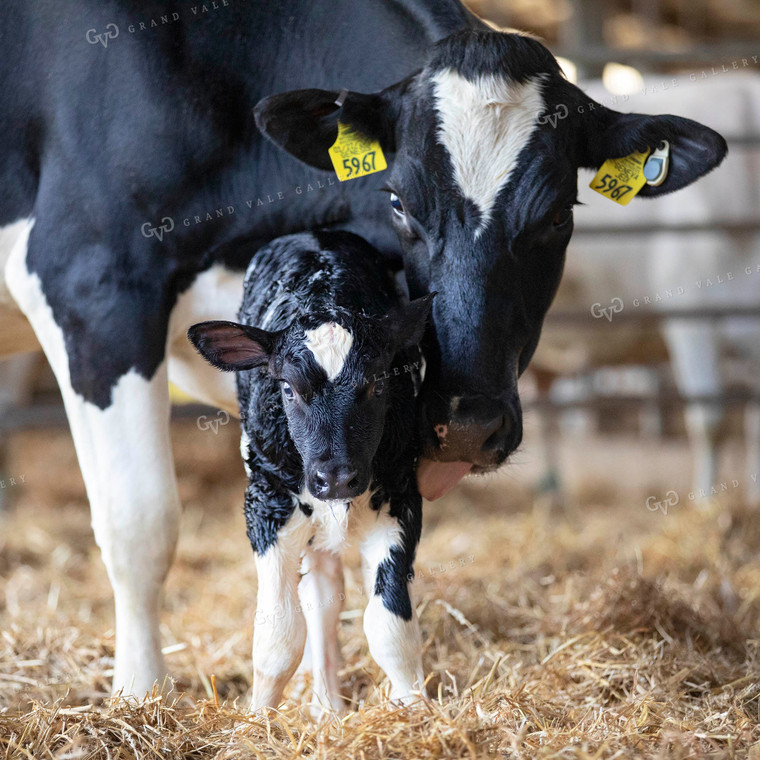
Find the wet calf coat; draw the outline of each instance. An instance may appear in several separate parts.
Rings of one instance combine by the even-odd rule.
[[[403,699],[422,689],[421,638],[410,591],[415,551],[421,528],[421,498],[416,486],[415,469],[419,444],[414,411],[419,362],[418,348],[430,307],[430,295],[405,306],[377,252],[361,238],[345,232],[326,232],[282,237],[257,252],[247,272],[239,322],[206,322],[191,327],[189,337],[205,358],[220,369],[236,371],[243,433],[241,447],[249,480],[245,496],[246,528],[256,556],[259,582],[253,652],[254,668],[253,709],[277,705],[303,654],[308,629],[314,678],[315,709],[339,709],[337,627],[343,592],[339,554],[349,539],[359,542],[368,601],[364,623],[371,654],[390,678],[392,698]]]

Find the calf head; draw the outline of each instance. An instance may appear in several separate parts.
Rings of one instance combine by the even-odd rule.
[[[686,118],[619,113],[594,102],[564,78],[555,59],[538,41],[523,35],[469,29],[438,42],[423,70],[377,94],[305,90],[270,96],[256,106],[257,125],[271,140],[312,166],[330,170],[328,149],[336,139],[338,120],[379,141],[390,163],[388,172],[358,181],[350,190],[362,215],[374,214],[371,190],[380,181],[388,194],[384,219],[396,229],[411,295],[438,290],[424,352],[428,365],[421,397],[421,418],[428,462],[420,468],[420,489],[428,499],[439,495],[467,471],[487,471],[499,466],[521,441],[522,422],[516,382],[534,352],[545,316],[562,274],[565,251],[572,232],[578,168],[598,168],[604,161],[670,142],[671,159],[668,177],[660,186],[645,186],[640,196],[654,196],[683,188],[716,166],[727,152],[724,139],[714,131]]]
[[[388,407],[400,393],[413,393],[410,374],[391,372],[401,352],[418,344],[423,335],[432,300],[431,295],[423,297],[380,318],[360,317],[338,309],[329,314],[308,316],[298,320],[287,329],[272,332],[237,323],[218,321],[200,323],[189,328],[188,337],[205,359],[223,371],[236,371],[260,368],[278,382],[290,435],[302,459],[306,487],[313,497],[326,501],[348,501],[367,490],[370,484],[373,461],[383,434]]]

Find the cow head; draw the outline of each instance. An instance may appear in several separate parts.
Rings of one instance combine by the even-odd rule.
[[[354,315],[337,309],[328,315],[310,314],[297,320],[287,329],[273,332],[246,325],[223,321],[204,322],[191,326],[188,337],[202,356],[213,365],[224,371],[239,371],[260,367],[279,382],[283,408],[292,440],[301,457],[306,487],[313,497],[327,501],[349,501],[368,489],[372,472],[372,462],[382,438],[389,404],[399,403],[399,394],[413,395],[413,377],[393,363],[404,350],[416,346],[422,338],[433,295],[427,295],[380,318]],[[260,409],[251,409],[252,414],[260,413]]]
[[[554,57],[538,41],[523,35],[469,29],[437,42],[424,69],[376,94],[305,89],[266,98],[256,108],[257,125],[273,141],[304,162],[326,170],[331,168],[328,149],[336,139],[338,120],[379,141],[389,161],[389,170],[378,176],[387,194],[387,220],[397,231],[411,296],[438,290],[425,351],[428,367],[420,403],[427,462],[420,467],[420,485],[424,496],[438,496],[467,472],[496,469],[521,442],[522,422],[516,382],[534,352],[545,316],[561,277],[565,251],[572,232],[578,168],[597,168],[606,160],[671,142],[670,170],[664,184],[644,187],[641,196],[654,196],[683,188],[716,166],[727,152],[724,139],[713,130],[684,118],[619,113],[592,101],[564,78]],[[354,204],[358,215],[370,208],[370,179],[364,181],[364,204]]]

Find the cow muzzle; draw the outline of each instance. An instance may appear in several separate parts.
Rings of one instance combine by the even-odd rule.
[[[495,400],[479,395],[453,396],[435,403],[422,404],[421,411],[424,440],[423,457],[418,469],[418,485],[423,496],[429,500],[439,498],[449,491],[466,475],[489,472],[497,469],[519,445],[522,439],[522,418],[519,400],[516,395],[508,401]]]

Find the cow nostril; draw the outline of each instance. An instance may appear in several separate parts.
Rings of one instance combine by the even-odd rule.
[[[358,488],[359,484],[359,479],[355,476],[347,483],[347,487],[351,490]]]
[[[509,425],[506,416],[501,416],[492,420],[484,426],[485,438],[481,449],[485,451],[501,448],[503,446],[509,431]]]
[[[326,490],[328,486],[327,478],[325,474],[317,470],[314,475],[314,481],[316,488],[320,491]]]

